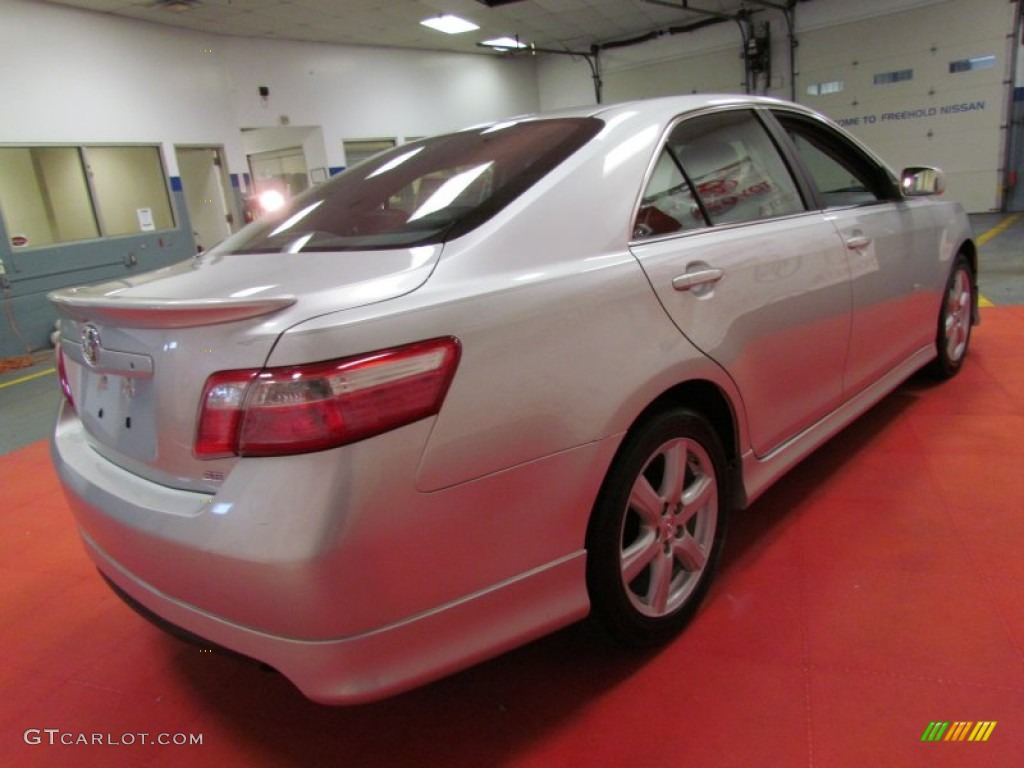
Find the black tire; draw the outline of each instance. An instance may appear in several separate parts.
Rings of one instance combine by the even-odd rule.
[[[961,253],[954,260],[943,296],[938,319],[936,342],[937,357],[925,368],[925,373],[935,379],[943,380],[951,378],[959,372],[967,356],[975,310],[975,292],[974,275],[966,256]]]
[[[639,424],[627,437],[607,474],[594,508],[587,534],[587,582],[591,605],[591,617],[617,641],[629,647],[649,647],[670,640],[690,621],[710,585],[724,541],[726,522],[725,497],[725,455],[716,432],[702,416],[690,410],[675,408],[658,413]],[[681,470],[675,474],[665,470],[673,466]]]

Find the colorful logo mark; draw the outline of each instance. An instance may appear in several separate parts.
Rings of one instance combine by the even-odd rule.
[[[987,741],[996,725],[997,721],[979,721],[937,722],[933,721],[929,723],[922,736],[920,741]]]

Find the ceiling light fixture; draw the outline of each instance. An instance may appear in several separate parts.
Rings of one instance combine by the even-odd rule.
[[[420,24],[447,34],[458,34],[479,29],[479,26],[474,23],[451,14],[445,14],[438,16],[422,20]]]
[[[503,51],[522,49],[530,47],[529,43],[522,43],[519,38],[504,37],[483,41],[479,45],[492,48],[496,50]]]

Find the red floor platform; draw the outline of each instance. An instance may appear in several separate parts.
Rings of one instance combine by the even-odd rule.
[[[284,678],[249,663],[199,651],[153,629],[113,596],[86,559],[41,442],[0,459],[0,766],[404,766],[457,768],[463,766],[754,766],[758,767],[973,766],[1017,768],[1024,759],[1024,307],[985,308],[968,363],[959,377],[940,386],[912,380],[795,470],[747,511],[734,516],[722,571],[702,612],[677,641],[658,651],[638,655],[619,651],[581,624],[426,688],[380,703],[354,708],[326,708],[303,699]],[[986,741],[921,739],[935,722],[995,723]],[[162,734],[201,737],[202,745],[137,743]],[[97,733],[104,743],[64,745],[60,740],[91,741]]]

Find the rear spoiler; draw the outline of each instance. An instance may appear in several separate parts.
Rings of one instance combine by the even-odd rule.
[[[166,299],[135,297],[87,296],[78,294],[76,289],[67,289],[49,293],[47,297],[63,316],[81,322],[90,321],[134,328],[182,328],[225,323],[259,316],[282,310],[297,303],[297,298],[290,295],[276,297],[242,298]]]

